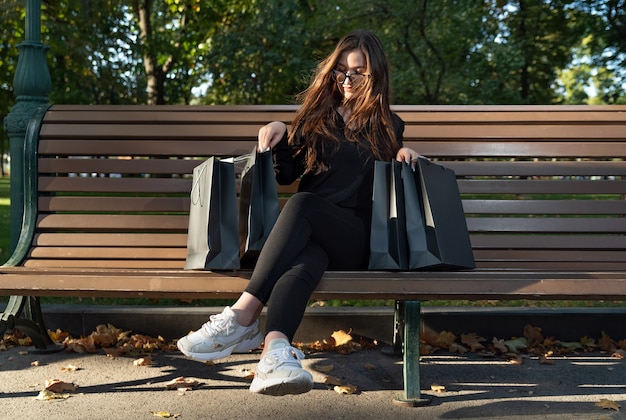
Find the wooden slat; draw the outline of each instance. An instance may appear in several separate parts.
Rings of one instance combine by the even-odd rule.
[[[159,159],[149,158],[125,159],[111,158],[107,159],[93,158],[42,158],[38,160],[39,173],[55,173],[116,174],[162,174],[166,175],[177,174],[192,174],[194,167],[202,163],[208,156],[204,158],[200,157],[196,159],[175,159],[167,158]]]
[[[487,260],[492,261],[507,261],[511,267],[521,267],[527,262],[545,262],[554,264],[557,267],[559,263],[574,262],[579,262],[583,261],[587,263],[602,262],[606,263],[611,262],[618,262],[626,266],[622,253],[626,250],[610,251],[606,250],[594,251],[585,249],[581,250],[570,249],[562,250],[531,249],[527,250],[523,249],[517,249],[515,250],[476,250],[474,255],[477,260],[483,261]]]
[[[560,232],[583,233],[626,233],[626,218],[557,218],[551,217],[539,218],[505,217],[482,217],[478,218],[467,218],[468,230],[475,232],[525,232],[534,233],[538,232],[547,233]]]
[[[133,123],[125,124],[121,123],[112,124],[87,123],[89,124],[43,125],[40,134],[42,139],[96,138],[101,139],[118,139],[122,141],[127,141],[132,139],[153,140],[161,140],[165,139],[169,142],[176,143],[178,139],[196,139],[201,140],[209,138],[240,139],[252,139],[256,137],[259,129],[263,124],[222,124],[200,125],[195,124],[185,125],[181,123],[175,124],[145,124]]]
[[[186,232],[188,227],[188,215],[114,215],[52,214],[49,215],[40,215],[37,220],[37,228],[43,231],[102,231],[106,232],[125,231],[135,232],[146,231],[162,232],[169,231],[177,231]]]
[[[56,247],[60,246],[79,247],[94,247],[98,246],[105,247],[119,246],[134,247],[143,247],[148,249],[155,247],[186,247],[187,243],[187,233],[172,233],[168,234],[154,233],[56,233],[44,233],[36,234],[33,243],[35,246],[44,247]]]
[[[474,233],[470,235],[470,238],[474,251],[485,249],[542,249],[546,250],[555,249],[568,249],[609,250],[615,250],[626,251],[626,236],[618,234],[544,234],[539,232],[535,232],[530,234],[508,233]]]
[[[454,170],[457,176],[525,176],[529,177],[548,176],[595,176],[599,177],[618,176],[626,176],[626,157],[621,160],[600,160],[586,161],[582,160],[570,161],[556,161],[552,160],[546,161],[484,161],[473,160],[462,161],[444,160],[440,163]]]
[[[557,200],[553,199],[537,200],[526,200],[522,199],[514,200],[480,199],[469,199],[463,201],[464,210],[466,214],[497,214],[506,215],[513,214],[536,215],[548,215],[552,214],[571,215],[622,215],[626,216],[626,201],[608,200]]]
[[[181,197],[139,197],[135,196],[115,197],[100,197],[94,196],[86,199],[84,196],[48,196],[38,198],[39,210],[44,213],[60,211],[79,212],[188,212],[190,207],[190,200],[189,196]]]
[[[64,139],[56,140],[42,139],[39,144],[39,156],[53,155],[82,156],[145,156],[164,157],[189,156],[238,156],[248,154],[255,147],[255,142],[249,138],[238,141],[236,139],[228,140],[222,138],[210,140],[206,134],[196,141],[188,140],[177,140],[173,137],[166,140],[158,140],[153,137],[144,137],[142,141],[129,141],[131,137],[126,137],[120,140],[93,140],[85,141],[85,135],[78,140]]]
[[[549,124],[534,125],[522,122],[518,124],[512,123],[499,125],[491,123],[475,123],[453,125],[446,123],[440,124],[406,125],[404,134],[406,138],[439,139],[476,139],[480,141],[495,139],[512,139],[528,141],[532,143],[537,140],[542,142],[548,139],[553,142],[561,140],[567,142],[574,141],[578,139],[586,140],[593,139],[607,140],[616,139],[623,143],[623,131],[626,124],[612,125],[582,124],[555,125]]]
[[[66,269],[73,268],[82,268],[96,270],[123,269],[123,268],[137,270],[164,269],[178,269],[180,270],[184,268],[184,261],[178,260],[164,260],[166,259],[156,260],[152,259],[148,260],[130,260],[126,259],[122,260],[110,260],[100,259],[96,260],[80,259],[29,259],[24,262],[24,267],[41,269],[58,268]],[[128,279],[129,282],[133,280]]]
[[[565,142],[542,141],[536,144],[532,142],[521,141],[517,142],[491,141],[462,141],[452,140],[446,141],[440,138],[435,141],[422,137],[418,140],[406,140],[405,145],[414,149],[424,156],[431,157],[447,157],[454,156],[467,158],[476,157],[489,157],[493,158],[504,157],[529,158],[540,157],[544,158],[557,157],[575,158],[584,157],[625,157],[626,142]]]
[[[460,178],[457,182],[461,193],[470,194],[571,194],[577,195],[580,194],[622,194],[626,193],[626,180],[574,180],[512,179],[491,179],[485,180],[479,179],[469,180]]]
[[[186,247],[172,248],[160,247],[155,244],[148,247],[133,247],[124,245],[107,247],[91,246],[70,247],[66,246],[42,247],[33,248],[30,254],[29,258],[48,259],[68,259],[79,260],[83,259],[94,260],[100,259],[105,260],[133,260],[137,259],[146,260],[154,260],[169,259],[184,260],[186,256]]]
[[[61,191],[68,192],[119,193],[171,193],[188,194],[191,190],[192,180],[189,178],[185,179],[179,178],[149,178],[135,177],[129,178],[93,177],[53,177],[45,176],[39,178],[38,188],[40,192],[57,192]]]

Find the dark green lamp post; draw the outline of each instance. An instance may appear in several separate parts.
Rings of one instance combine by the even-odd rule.
[[[22,175],[24,160],[24,141],[28,123],[40,107],[48,106],[51,87],[51,80],[46,59],[47,46],[41,43],[41,5],[40,0],[26,0],[25,40],[17,46],[19,53],[18,62],[13,83],[14,92],[16,96],[16,102],[4,121],[4,127],[10,140],[11,174],[10,187],[11,209],[10,242],[11,250],[15,249],[19,236],[23,214],[24,194],[24,180]]]

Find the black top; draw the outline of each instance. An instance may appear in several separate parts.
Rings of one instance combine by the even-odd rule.
[[[303,153],[295,154],[297,146],[289,145],[286,133],[273,150],[276,179],[279,184],[285,185],[293,182],[302,175],[298,191],[312,192],[340,206],[370,213],[372,205],[372,192],[374,165],[375,159],[365,139],[358,142],[348,141],[345,136],[343,119],[339,118],[340,123],[335,132],[340,141],[338,149],[328,158],[326,165],[328,170],[315,174],[309,173],[303,175],[305,167],[305,157]],[[402,148],[404,125],[403,119],[393,113],[393,122],[395,137]],[[302,140],[296,139],[296,143],[302,144]]]

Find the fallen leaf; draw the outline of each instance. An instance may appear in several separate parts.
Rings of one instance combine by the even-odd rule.
[[[456,353],[463,354],[467,352],[468,351],[467,348],[457,343],[452,343],[448,349],[449,352],[452,353]]]
[[[48,334],[49,336],[55,343],[59,343],[64,341],[65,339],[69,337],[69,333],[68,332],[64,332],[59,329],[55,330],[57,331],[52,331],[48,330]]]
[[[438,346],[444,349],[449,349],[456,340],[457,337],[451,332],[446,331],[442,331],[439,335],[437,339],[437,346]]]
[[[619,359],[624,359],[626,356],[626,350],[621,349],[617,349],[611,356],[611,357]]]
[[[63,372],[69,372],[76,371],[80,370],[80,368],[74,365],[70,365],[72,364],[64,366],[59,369]]]
[[[583,344],[580,342],[559,342],[560,346],[564,347],[568,349],[573,349],[571,350],[579,349],[583,347]]]
[[[597,345],[595,339],[585,336],[583,337],[582,337],[580,341],[583,346],[586,347],[590,347],[594,348],[598,346]]]
[[[546,365],[553,365],[555,364],[554,360],[550,359],[548,359],[548,357],[544,355],[540,355],[538,361],[539,359],[539,364]]]
[[[365,369],[370,370],[375,370],[378,368],[374,365],[369,363],[365,363],[364,365]]]
[[[334,331],[332,335],[331,336],[334,340],[336,346],[338,347],[346,344],[352,341],[352,336],[344,331],[342,330],[338,330],[340,331]]]
[[[151,411],[150,414],[155,417],[166,418],[177,418],[181,415],[177,414],[172,414],[168,412],[164,411],[156,411],[158,412]]]
[[[152,365],[152,358],[149,356],[146,357],[137,359],[133,361],[133,365],[136,366],[148,366]]]
[[[199,385],[199,382],[195,381],[196,380],[187,379],[182,376],[174,379],[170,381],[165,384],[166,389],[173,389],[192,388]]]
[[[614,349],[615,347],[615,342],[603,331],[601,332],[602,336],[598,342],[599,347],[603,350],[610,351]]]
[[[522,365],[524,362],[524,360],[522,356],[517,354],[509,354],[510,358],[508,360],[510,364],[517,365]]]
[[[36,360],[32,362],[31,363],[30,365],[34,367],[40,366],[40,362],[37,360]]]
[[[433,384],[431,386],[431,390],[437,392],[445,392],[446,390],[445,386],[441,385]]]
[[[344,394],[348,395],[356,393],[358,389],[356,386],[348,384],[344,385],[338,385],[334,387],[335,392],[339,393],[340,394]]]
[[[496,349],[503,353],[508,353],[509,349],[508,348],[504,343],[504,340],[500,340],[495,337],[494,337],[492,341],[492,343],[495,348]]]
[[[481,337],[474,333],[468,334],[461,334],[461,343],[465,344],[465,345],[469,346],[472,352],[476,352],[484,349],[484,346],[480,343],[487,340],[485,338]]]
[[[70,397],[70,395],[68,394],[64,394],[56,393],[46,389],[40,391],[38,395],[34,399],[39,400],[46,401],[56,399],[66,399]]]
[[[600,401],[595,403],[595,405],[604,409],[611,409],[616,411],[620,411],[621,406],[616,402],[611,400],[605,399],[601,399]]]
[[[56,379],[46,380],[44,389],[53,392],[58,393],[66,391],[74,391],[79,387],[73,383],[66,382]]]
[[[253,380],[255,376],[255,372],[249,369],[245,369],[243,370],[242,371],[242,378],[246,380],[252,381]]]
[[[432,347],[437,345],[437,339],[439,335],[437,331],[436,331],[430,327],[426,326],[423,327],[421,331],[420,336],[420,340],[424,343],[431,346]]]
[[[512,352],[517,352],[520,350],[518,349],[523,349],[528,347],[528,340],[524,337],[520,337],[510,340],[504,341],[503,344]]]
[[[544,339],[541,333],[541,328],[537,327],[533,327],[533,326],[528,324],[524,326],[524,330],[523,337],[526,338],[528,345],[532,346],[536,345],[540,343],[543,343]]]
[[[107,357],[112,358],[117,358],[121,356],[122,356],[123,353],[121,349],[117,348],[104,348],[103,350],[107,356]]]

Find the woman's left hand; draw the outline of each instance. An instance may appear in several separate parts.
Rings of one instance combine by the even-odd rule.
[[[420,155],[415,151],[409,148],[405,147],[403,147],[397,152],[396,159],[399,163],[400,162],[412,163],[412,166],[414,166],[414,162],[410,162],[416,160]]]

